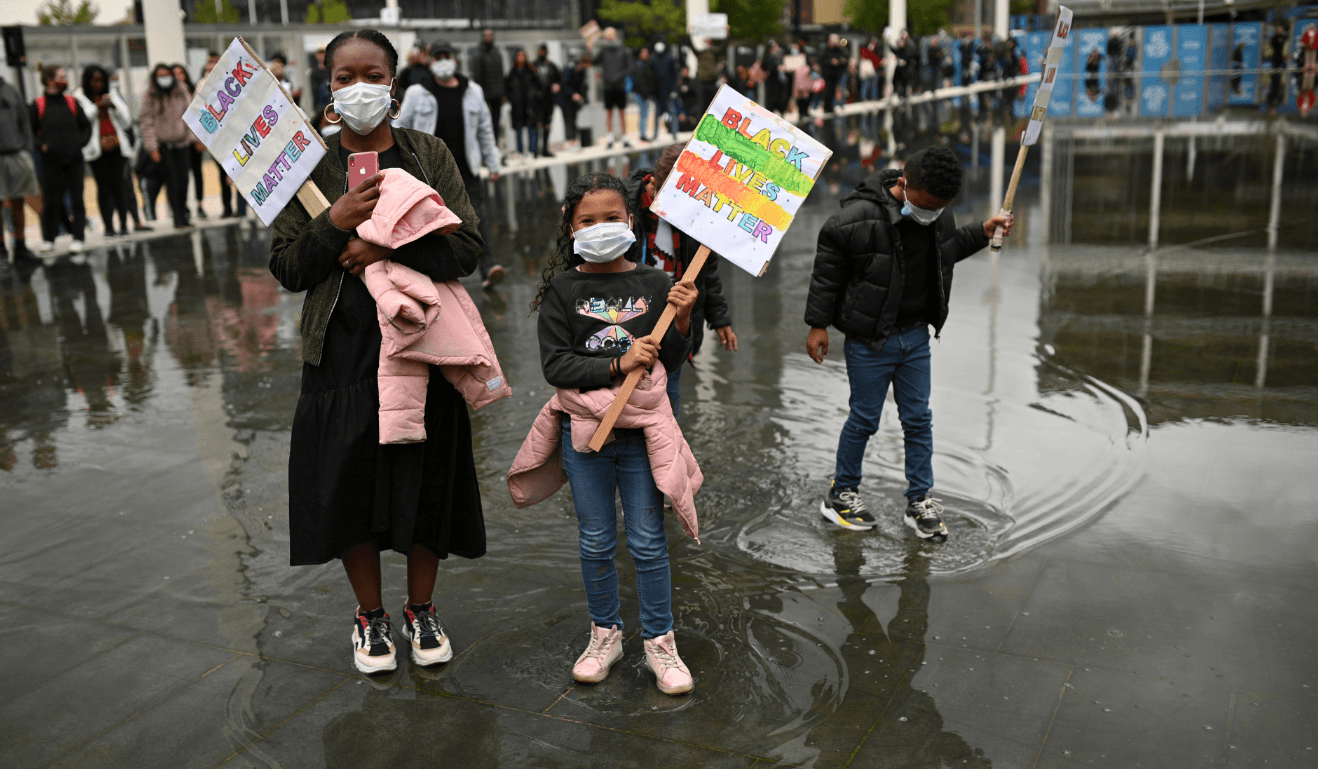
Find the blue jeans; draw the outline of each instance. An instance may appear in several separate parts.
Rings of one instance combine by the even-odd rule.
[[[619,585],[614,559],[617,545],[617,513],[614,493],[621,491],[627,547],[635,563],[642,632],[645,639],[664,635],[673,628],[670,569],[664,524],[664,500],[652,476],[644,435],[639,431],[622,431],[598,453],[579,453],[573,449],[569,419],[564,418],[561,449],[563,466],[573,494],[578,519],[580,559],[590,617],[598,627],[621,627]]]
[[[674,95],[666,99],[666,105],[665,110],[667,114],[671,133],[676,136],[678,132],[680,124],[680,118],[685,112],[680,98]]]
[[[907,499],[914,499],[929,492],[933,484],[933,468],[932,413],[929,407],[931,384],[931,358],[928,326],[892,333],[878,354],[866,344],[847,339],[844,348],[851,393],[849,404],[850,412],[839,439],[835,478],[835,487],[857,489],[861,482],[863,457],[869,438],[877,431],[888,388],[892,385],[905,440],[905,472],[908,482]]]
[[[878,100],[879,96],[879,79],[878,75],[873,77],[867,78],[861,80],[859,99],[861,101],[869,101]]]
[[[666,372],[668,377],[666,391],[675,419],[680,420],[681,395],[680,382],[682,370],[680,366],[678,369]]]
[[[525,125],[518,125],[514,127],[516,138],[517,153],[521,153],[524,151],[523,136],[523,130],[527,133],[530,154],[537,155],[538,135],[539,131],[535,126],[527,124]]]
[[[649,124],[649,115],[652,101],[637,94],[633,93],[633,98],[638,107],[639,115],[638,131],[641,139],[646,139],[647,128]]]

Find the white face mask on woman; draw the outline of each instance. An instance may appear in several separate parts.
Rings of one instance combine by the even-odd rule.
[[[435,77],[441,81],[451,79],[456,72],[456,62],[450,58],[435,60],[431,65],[431,70]]]
[[[332,106],[351,130],[360,135],[367,135],[377,128],[383,121],[391,105],[391,86],[358,82],[332,92]]]
[[[574,234],[574,252],[579,255],[588,262],[600,264],[611,262],[622,256],[636,240],[630,222],[605,222],[578,230]]]
[[[175,78],[171,75],[164,76],[160,76],[156,77],[156,81],[157,85],[160,89],[168,91],[174,86]]]

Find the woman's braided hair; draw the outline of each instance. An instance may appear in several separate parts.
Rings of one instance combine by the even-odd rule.
[[[342,44],[351,39],[361,39],[375,44],[384,51],[388,59],[391,73],[397,73],[399,57],[396,49],[385,35],[376,30],[366,29],[339,33],[325,48],[325,68],[332,72],[333,68],[333,58],[336,51]]]
[[[537,294],[530,307],[532,313],[537,311],[554,276],[584,263],[584,259],[574,252],[571,223],[577,206],[586,195],[593,192],[605,190],[615,191],[622,199],[629,215],[633,215],[632,206],[627,189],[623,181],[612,175],[600,171],[579,176],[569,187],[562,208],[563,218],[558,232],[556,252],[551,257],[542,275]],[[630,258],[638,245],[634,243],[626,256]]]

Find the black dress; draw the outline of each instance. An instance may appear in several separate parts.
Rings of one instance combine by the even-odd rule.
[[[486,554],[484,521],[472,448],[471,425],[465,400],[435,366],[431,367],[425,407],[426,442],[419,444],[379,445],[378,359],[382,340],[373,299],[361,279],[347,275],[327,328],[320,367],[304,363],[301,391],[293,423],[289,467],[290,505],[290,559],[292,565],[320,564],[340,557],[348,547],[373,541],[379,550],[391,549],[408,554],[414,544],[424,545],[443,559],[451,553],[472,559]],[[381,169],[400,166],[397,147],[380,154]]]

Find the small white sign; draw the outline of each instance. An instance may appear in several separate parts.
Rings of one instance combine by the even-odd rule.
[[[398,7],[382,7],[380,13],[380,24],[387,26],[398,26],[401,18],[401,9]]]
[[[707,14],[698,14],[691,17],[689,23],[689,35],[694,38],[726,39],[728,35],[728,15],[724,13],[709,13]]]
[[[184,116],[185,123],[218,161],[267,226],[296,194],[326,152],[323,140],[258,56],[239,38],[235,38],[210,74],[198,85],[195,96]]]

